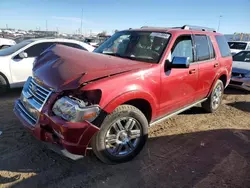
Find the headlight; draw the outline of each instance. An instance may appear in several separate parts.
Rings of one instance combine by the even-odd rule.
[[[67,121],[76,122],[80,122],[85,120],[89,122],[91,122],[99,115],[100,109],[98,105],[86,106],[84,102],[85,101],[79,100],[81,99],[70,98],[65,96],[56,101],[56,102],[53,107],[52,110],[54,114],[61,117]]]

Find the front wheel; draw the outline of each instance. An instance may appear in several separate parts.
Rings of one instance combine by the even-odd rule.
[[[102,124],[99,132],[92,138],[91,145],[95,154],[99,159],[105,163],[112,164],[126,162],[133,159],[142,149],[148,137],[148,122],[146,118],[142,112],[138,109],[133,106],[129,105],[121,105],[115,109],[112,113],[105,118]]]
[[[222,99],[224,91],[224,85],[222,81],[221,80],[217,80],[217,81],[209,97],[206,101],[202,103],[202,107],[208,112],[211,113],[217,110],[221,104],[222,103]]]
[[[0,94],[1,94],[5,93],[8,89],[8,83],[5,78],[1,75],[0,76]]]

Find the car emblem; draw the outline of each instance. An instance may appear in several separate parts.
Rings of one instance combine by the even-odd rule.
[[[37,86],[33,85],[32,85],[31,89],[33,93],[36,93],[37,91]]]

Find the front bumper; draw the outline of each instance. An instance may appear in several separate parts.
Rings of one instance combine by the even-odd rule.
[[[70,153],[78,155],[86,155],[87,149],[91,139],[94,134],[99,131],[99,128],[90,123],[86,121],[82,122],[67,122],[60,118],[56,116],[49,116],[47,112],[42,110],[39,115],[38,121],[34,125],[27,117],[27,113],[30,114],[25,108],[21,109],[19,107],[23,107],[19,98],[15,103],[14,112],[17,117],[26,128],[38,139],[42,141],[51,143],[58,146],[64,150],[64,149]]]
[[[232,77],[230,82],[229,86],[236,88],[243,89],[249,91],[250,91],[250,78],[240,77]]]

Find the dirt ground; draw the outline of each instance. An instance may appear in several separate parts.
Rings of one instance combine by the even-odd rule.
[[[77,161],[72,161],[46,149],[45,146],[30,135],[20,124],[12,112],[13,104],[14,100],[19,96],[20,90],[11,91],[7,95],[0,97],[0,129],[3,133],[0,137],[0,187],[75,187],[103,187],[101,188],[120,187],[195,187],[199,188],[216,187],[227,187],[237,188],[250,187],[250,93],[233,90],[227,90],[221,107],[215,114],[206,114],[200,107],[195,107],[150,129],[150,137],[146,146],[139,156],[132,161],[127,163],[112,166],[101,163],[92,155]]]

